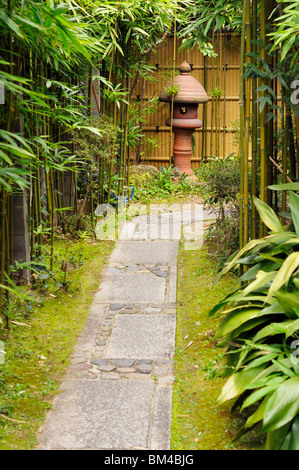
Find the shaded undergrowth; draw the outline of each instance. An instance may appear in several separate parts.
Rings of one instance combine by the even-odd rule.
[[[30,314],[20,311],[16,321],[11,322],[8,337],[6,330],[1,331],[1,339],[5,347],[5,363],[0,365],[0,450],[31,450],[36,444],[36,433],[42,423],[61,382],[74,346],[86,320],[93,296],[99,285],[105,264],[114,246],[114,242],[90,240],[72,242],[70,255],[68,259],[68,273],[63,271],[68,240],[58,240],[54,246],[57,257],[56,270],[52,275],[60,280],[57,288],[57,282],[47,287],[39,287],[39,295],[42,291],[43,301]]]

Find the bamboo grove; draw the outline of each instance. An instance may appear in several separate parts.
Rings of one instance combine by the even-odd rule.
[[[241,132],[240,141],[241,184],[240,189],[240,247],[244,246],[249,240],[266,234],[263,222],[259,223],[256,206],[250,202],[255,195],[277,212],[286,212],[287,206],[286,192],[283,192],[280,200],[277,192],[270,189],[271,185],[298,181],[299,173],[298,145],[299,141],[299,121],[298,94],[295,89],[298,88],[298,30],[299,8],[298,2],[284,2],[245,0],[243,6],[241,45],[240,106],[240,129],[244,129],[244,133]]]
[[[155,101],[132,105],[131,97],[139,79],[145,82],[151,71],[148,59],[158,43],[171,32],[174,18],[185,15],[182,1],[180,7],[168,1],[137,2],[70,0],[64,3],[53,1],[2,0],[0,4],[1,60],[0,85],[4,98],[0,107],[1,133],[0,153],[1,223],[0,305],[4,323],[8,324],[10,294],[19,292],[14,287],[25,282],[24,273],[41,267],[41,247],[45,240],[50,243],[51,251],[50,270],[53,265],[53,250],[54,232],[57,225],[67,231],[67,221],[71,216],[75,218],[75,224],[78,229],[85,213],[90,214],[92,229],[95,223],[94,209],[99,204],[110,203],[111,193],[123,194],[129,183],[129,159],[141,143],[141,122],[155,105]],[[22,261],[16,257],[17,244],[25,244],[29,239],[29,245],[22,253]],[[21,207],[22,217],[17,220],[13,217]],[[21,231],[23,236],[18,241],[17,236]],[[96,93],[96,83],[100,90]]]

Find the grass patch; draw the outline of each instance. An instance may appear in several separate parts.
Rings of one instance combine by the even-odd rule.
[[[58,288],[55,284],[40,288],[44,299],[40,307],[35,307],[31,314],[24,314],[22,319],[18,315],[18,322],[23,324],[11,323],[8,338],[2,329],[1,338],[5,346],[5,364],[0,364],[0,450],[30,450],[36,445],[36,432],[42,424],[53,399],[58,390],[65,371],[69,363],[69,359],[76,341],[84,326],[93,296],[99,285],[105,264],[114,246],[114,242],[91,240],[72,242],[70,250],[68,240],[58,240],[55,244],[55,253],[56,259],[54,277],[60,279],[63,288]],[[75,268],[71,271],[66,273],[61,272],[61,264],[65,259],[65,253],[69,253],[68,262]]]
[[[206,450],[253,449],[260,448],[261,444],[260,440],[254,433],[249,433],[238,442],[233,442],[236,433],[244,422],[244,415],[232,414],[230,410],[231,403],[217,406],[217,400],[225,380],[222,369],[218,366],[224,351],[213,343],[213,335],[218,326],[220,321],[219,317],[208,317],[209,310],[219,301],[238,286],[237,279],[230,274],[220,280],[217,284],[213,285],[213,281],[218,271],[216,263],[208,256],[205,246],[201,250],[191,251],[185,251],[180,247],[178,259],[178,307],[177,330],[175,362],[176,366],[173,399],[173,411],[171,449],[176,450]]]

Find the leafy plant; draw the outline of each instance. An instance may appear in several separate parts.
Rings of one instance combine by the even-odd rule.
[[[221,269],[223,264],[229,257],[233,253],[238,249],[239,237],[239,200],[240,178],[240,166],[238,161],[230,155],[223,159],[214,158],[202,163],[200,167],[195,172],[200,184],[200,191],[203,197],[205,207],[217,210],[216,221],[209,226],[206,239],[212,252],[217,254],[217,260]]]
[[[299,449],[299,434],[297,429],[299,417],[299,365],[294,348],[299,332],[299,228],[298,223],[299,197],[296,193],[289,191],[290,212],[288,225],[283,226],[275,213],[268,205],[255,197],[254,202],[262,220],[269,230],[269,234],[262,238],[252,240],[241,249],[225,267],[218,277],[240,265],[245,266],[245,272],[239,279],[243,286],[221,301],[210,312],[210,316],[221,311],[225,315],[214,338],[227,344],[226,360],[226,371],[230,375],[222,390],[219,400],[220,403],[233,399],[237,399],[233,407],[252,411],[238,437],[254,426],[260,425],[260,432],[266,435],[266,449]]]

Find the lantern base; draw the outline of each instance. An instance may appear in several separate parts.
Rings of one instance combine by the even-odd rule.
[[[175,136],[174,141],[174,145],[173,149],[174,153],[174,166],[178,169],[181,174],[184,173],[187,175],[194,175],[191,167],[192,147],[191,141],[192,139],[192,134],[195,129],[182,129],[176,128],[174,132]]]

